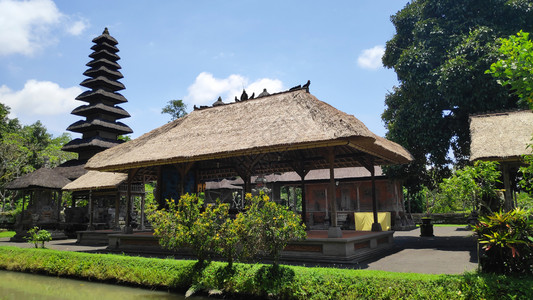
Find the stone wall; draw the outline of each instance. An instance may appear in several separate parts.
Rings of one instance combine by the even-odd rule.
[[[436,214],[429,214],[432,219],[432,224],[470,224],[472,219],[471,214],[469,213],[440,213]],[[423,217],[427,217],[427,214],[423,213],[413,213],[412,216],[413,219],[416,224],[420,224]]]

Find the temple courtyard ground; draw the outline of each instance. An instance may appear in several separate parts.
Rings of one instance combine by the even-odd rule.
[[[394,233],[394,246],[385,253],[376,258],[362,262],[347,263],[340,265],[322,265],[326,266],[370,270],[379,270],[397,272],[433,274],[458,274],[476,270],[478,261],[476,240],[472,232],[464,226],[452,226],[440,227],[434,226],[434,237],[421,237],[419,228],[409,231],[398,231]],[[58,240],[46,243],[47,248],[64,251],[99,252],[105,252],[107,246],[84,246],[76,244],[76,238],[66,240]],[[0,246],[13,246],[31,248],[34,244],[9,242],[9,238],[0,238]]]

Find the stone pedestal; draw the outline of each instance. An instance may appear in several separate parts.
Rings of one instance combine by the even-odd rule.
[[[341,227],[336,227],[330,226],[328,230],[328,238],[342,238],[342,232],[340,228]]]

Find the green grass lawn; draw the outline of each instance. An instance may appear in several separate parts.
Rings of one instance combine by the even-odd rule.
[[[225,262],[214,262],[200,266],[196,261],[185,260],[149,258],[110,254],[97,254],[4,246],[0,248],[0,269],[46,274],[54,276],[81,278],[93,281],[112,282],[154,289],[162,289],[183,292],[221,293],[229,297],[264,299],[440,299],[533,299],[533,277],[523,276],[519,277],[476,273],[468,273],[461,275],[436,275],[348,269],[322,268],[283,265],[276,268],[269,265],[236,263],[230,269]]]
[[[9,237],[13,237],[15,235],[15,231],[0,231],[0,238]]]

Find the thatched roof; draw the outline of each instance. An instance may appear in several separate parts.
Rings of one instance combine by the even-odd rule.
[[[72,181],[63,176],[58,172],[54,169],[45,168],[41,168],[31,173],[26,174],[14,180],[6,185],[6,189],[14,190],[18,190],[36,188],[56,189],[60,189]]]
[[[54,168],[54,171],[58,172],[58,173],[72,181],[78,178],[84,174],[88,171],[84,168],[86,161],[76,159],[72,159]]]
[[[93,171],[89,171],[84,175],[80,177],[74,181],[64,186],[63,190],[69,191],[90,190],[104,189],[117,188],[119,185],[127,180],[127,174],[121,173],[103,172]]]
[[[533,134],[533,114],[531,110],[520,111],[470,116],[470,123],[471,145],[471,153],[470,160],[518,161],[521,155],[531,153],[531,149],[527,149],[527,145],[531,143],[531,139]]]
[[[151,166],[185,162],[227,158],[254,154],[279,152],[340,145],[379,157],[382,164],[396,164],[407,163],[412,160],[411,154],[399,145],[379,137],[368,130],[364,124],[354,117],[338,110],[301,89],[240,102],[232,103],[195,111],[184,117],[162,126],[140,137],[97,154],[86,163],[86,168],[103,171],[118,171]]]

